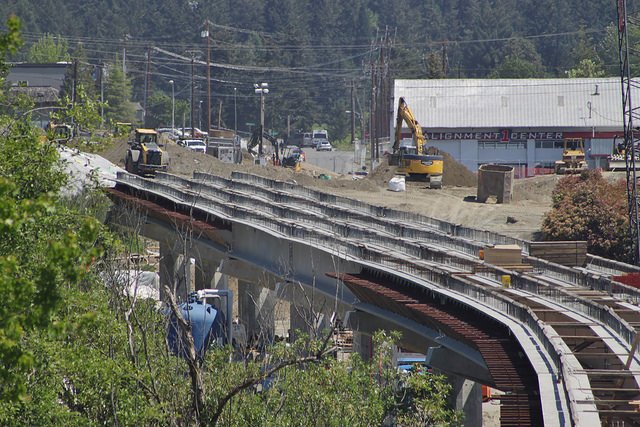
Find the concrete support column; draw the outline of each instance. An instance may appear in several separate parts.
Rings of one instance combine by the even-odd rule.
[[[245,326],[250,343],[255,344],[263,344],[272,343],[274,336],[275,324],[274,309],[276,301],[274,292],[273,291],[258,284],[242,281],[238,281],[238,307],[240,322]]]
[[[353,334],[353,351],[359,354],[363,360],[370,360],[373,355],[373,346],[372,337],[369,335],[354,331]]]
[[[464,427],[472,427],[482,425],[482,386],[478,383],[459,376],[449,375],[448,378],[453,387],[452,397],[451,395],[452,404],[456,410],[464,412]]]
[[[289,313],[290,314],[289,341],[293,342],[300,337],[300,334],[307,334],[311,337],[313,334],[313,326],[314,322],[313,315],[307,308],[299,306],[295,304],[290,304]]]
[[[220,274],[216,272],[218,265],[213,261],[205,260],[201,258],[197,258],[196,262],[195,277],[195,290],[217,288],[215,278],[217,274]],[[225,287],[220,289],[226,289]]]
[[[187,285],[189,266],[189,260],[185,258],[181,250],[175,246],[175,242],[164,242],[160,241],[160,263],[159,267],[160,283],[160,296],[162,300],[166,299],[164,288],[166,285],[172,291],[178,301],[185,301],[188,291],[188,285]]]

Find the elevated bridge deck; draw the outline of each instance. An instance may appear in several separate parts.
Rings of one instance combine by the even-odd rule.
[[[133,197],[151,202],[170,212],[181,212],[204,223],[233,228],[235,222],[264,229],[286,241],[293,240],[332,251],[334,255],[363,265],[360,274],[346,274],[335,271],[326,272],[334,279],[343,283],[364,303],[443,331],[477,349],[486,363],[495,387],[506,391],[503,425],[584,425],[617,421],[633,425],[640,422],[640,414],[631,402],[640,399],[640,364],[636,326],[640,324],[640,293],[637,289],[612,281],[611,275],[634,271],[634,267],[592,256],[584,268],[569,268],[529,256],[527,242],[485,231],[475,230],[417,215],[365,204],[291,184],[239,173],[229,179],[196,172],[193,180],[160,173],[154,181],[120,173],[113,198],[123,200]],[[512,270],[487,264],[477,257],[486,244],[519,244],[531,270]],[[503,276],[510,276],[511,286],[505,289],[500,282]],[[232,242],[219,242],[232,253]],[[442,305],[447,300],[457,304]]]

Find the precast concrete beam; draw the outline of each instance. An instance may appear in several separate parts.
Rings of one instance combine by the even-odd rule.
[[[275,290],[275,286],[279,279],[275,276],[267,272],[265,269],[236,258],[227,258],[219,265],[219,271],[224,274],[238,278],[239,280],[256,283],[260,283],[261,285],[270,289]]]
[[[477,365],[470,363],[467,358],[442,346],[428,348],[425,360],[427,364],[445,372],[451,374],[485,384],[493,384],[493,380],[489,373],[488,369],[483,370],[479,369]]]

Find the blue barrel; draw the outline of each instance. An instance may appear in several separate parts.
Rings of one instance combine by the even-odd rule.
[[[196,351],[199,357],[203,358],[207,349],[211,344],[215,340],[219,337],[224,337],[223,330],[224,320],[222,314],[212,306],[200,301],[179,304],[179,308],[184,319],[189,323],[193,337]],[[186,358],[187,353],[185,344],[175,316],[171,314],[168,327],[167,336],[170,349],[173,354]]]

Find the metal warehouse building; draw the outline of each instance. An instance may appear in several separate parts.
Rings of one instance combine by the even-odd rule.
[[[555,161],[561,159],[564,138],[583,138],[589,168],[606,167],[606,157],[611,154],[615,137],[623,138],[623,120],[620,78],[582,78],[577,79],[482,79],[396,80],[394,84],[394,116],[399,96],[404,98],[426,134],[427,146],[434,146],[450,154],[475,173],[479,165],[489,163],[509,164],[515,167],[517,176],[528,176],[551,171]],[[640,91],[632,93],[632,100],[636,103],[640,102]],[[403,138],[411,138],[411,132],[404,124]],[[393,140],[394,117],[391,139]]]

